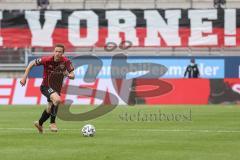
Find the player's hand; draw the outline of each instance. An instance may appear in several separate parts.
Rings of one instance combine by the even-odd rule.
[[[68,77],[69,73],[66,69],[63,73],[64,76],[67,77]]]
[[[26,82],[26,78],[22,78],[20,81],[20,84],[23,86],[25,86]]]

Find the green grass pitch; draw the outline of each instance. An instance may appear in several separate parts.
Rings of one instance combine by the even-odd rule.
[[[39,134],[33,126],[33,122],[38,119],[45,106],[17,106],[0,106],[0,159],[5,160],[64,160],[68,159],[75,160],[170,160],[240,160],[240,107],[236,105],[219,105],[197,106],[132,106],[128,107],[120,106],[111,112],[101,117],[85,122],[70,122],[58,120],[59,133],[52,133],[48,130],[49,122],[45,123],[44,127],[46,129],[44,134]],[[83,125],[88,123],[93,124],[96,128],[96,135],[93,137],[83,137],[80,132]],[[79,113],[92,108],[89,106],[73,106],[71,110],[74,113]],[[160,118],[159,113],[163,116]]]

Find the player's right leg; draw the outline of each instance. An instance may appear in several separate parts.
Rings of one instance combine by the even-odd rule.
[[[51,107],[50,103],[48,103],[48,107],[45,109],[44,110],[38,122],[37,120],[34,124],[37,129],[38,129],[39,133],[43,133],[43,123],[50,117],[50,113]]]

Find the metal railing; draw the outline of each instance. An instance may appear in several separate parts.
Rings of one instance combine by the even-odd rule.
[[[173,1],[171,0],[168,4],[172,4],[172,8],[180,8],[182,7],[178,5],[182,3],[186,4],[184,8],[198,8],[198,5],[196,4],[200,3],[202,4],[206,3],[206,7],[204,8],[214,8],[213,3],[214,0],[205,1],[197,0],[181,0],[183,1],[177,0]],[[55,9],[55,5],[59,6],[68,6],[68,4],[80,4],[80,5],[72,5],[75,6],[74,9],[77,6],[80,8],[78,9],[84,9],[88,8],[89,10],[89,5],[87,8],[87,4],[96,2],[96,4],[100,4],[98,0],[84,0],[77,2],[78,1],[64,0],[64,1],[50,0],[50,7],[48,8]],[[28,7],[34,7],[31,9],[37,9],[36,1],[34,0],[29,0],[22,2],[24,1],[18,0],[11,0],[13,1],[7,0],[0,0],[1,6],[0,4],[0,9],[23,9],[25,8],[17,8],[25,5],[14,5],[20,3],[24,3],[27,5],[31,5]],[[117,6],[116,8],[120,9],[125,8],[122,6],[127,6],[127,3],[132,3],[131,0],[127,1],[119,0],[102,0],[103,5],[100,5],[100,7],[104,9],[108,8],[112,8],[107,6],[110,6],[108,5],[114,2]],[[152,6],[151,8],[162,8],[161,5],[162,4],[166,4],[168,3],[167,1],[155,0],[154,0],[150,2],[146,1],[140,1],[139,3],[145,2],[143,4],[147,2],[150,3],[155,3],[151,5],[148,6]],[[227,3],[230,3],[235,2],[235,1],[228,0]],[[146,6],[146,8],[150,8],[149,7]],[[163,8],[167,8],[165,7],[163,6]],[[7,4],[7,8],[6,7]]]
[[[23,70],[28,63],[28,51],[27,53],[25,49],[18,49],[4,48],[0,48],[0,69],[1,71],[8,70],[15,70],[13,71]]]
[[[163,47],[165,48],[157,47],[133,47],[126,50],[122,50],[118,48],[112,51],[107,51],[102,47],[84,47],[80,48],[74,48],[74,50],[72,51],[66,51],[65,55],[75,56],[82,55],[86,55],[107,56],[112,56],[116,54],[123,53],[129,56],[240,56],[240,48],[228,48],[208,47],[200,48],[192,47]],[[53,53],[50,51],[46,51],[36,50],[31,52],[32,55],[48,55]]]

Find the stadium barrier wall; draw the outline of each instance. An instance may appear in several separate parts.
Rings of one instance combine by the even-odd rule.
[[[97,105],[102,103],[107,104],[111,103],[112,101],[111,97],[109,97],[109,93],[115,95],[118,100],[118,104],[122,105],[133,104],[147,104],[151,105],[156,104],[210,104],[233,103],[240,103],[240,79],[236,78],[237,79],[137,79],[124,81],[122,80],[100,79],[90,83],[85,82],[83,79],[77,79],[73,81],[67,80],[64,83],[62,97],[63,102],[68,99],[72,100],[74,105]],[[20,79],[9,78],[11,79],[4,78],[0,78],[0,105],[17,104],[31,105],[40,104],[46,104],[47,102],[46,98],[41,94],[39,89],[42,80],[39,78],[32,78],[28,79],[26,86],[22,87],[19,83]],[[85,96],[80,94],[75,95],[71,93],[71,86],[78,90],[76,91],[86,88],[90,89],[90,96]],[[117,82],[117,87],[113,87],[113,81]]]

